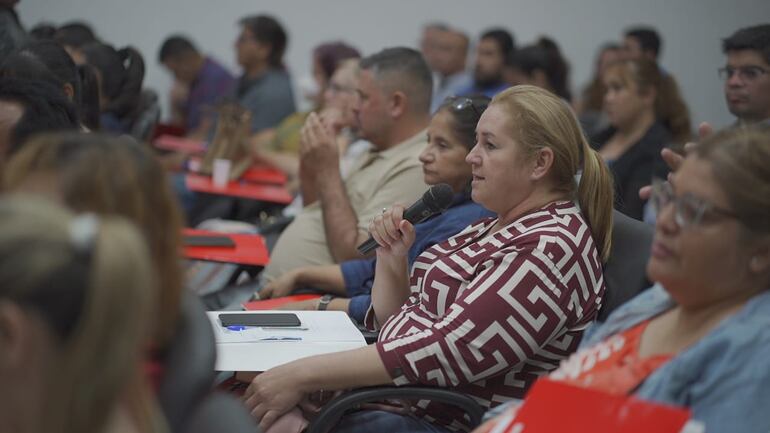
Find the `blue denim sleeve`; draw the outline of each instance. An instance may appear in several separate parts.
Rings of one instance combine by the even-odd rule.
[[[344,280],[346,292],[351,297],[361,294],[368,294],[370,293],[375,273],[375,259],[347,260],[340,265]]]
[[[371,304],[371,295],[367,294],[361,294],[351,298],[348,309],[348,315],[359,323],[363,323],[367,312]]]

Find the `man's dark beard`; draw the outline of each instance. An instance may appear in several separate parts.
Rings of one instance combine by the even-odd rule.
[[[474,76],[474,82],[478,88],[487,88],[495,86],[503,82],[502,73],[498,73],[494,75],[486,75],[482,74],[478,71],[475,71]]]

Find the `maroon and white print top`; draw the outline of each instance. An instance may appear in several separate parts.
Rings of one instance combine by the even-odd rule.
[[[492,218],[479,221],[453,237],[424,251],[414,262],[411,273],[411,295],[398,313],[387,320],[380,331],[377,349],[396,385],[418,384],[452,388],[471,396],[482,406],[490,408],[513,398],[522,398],[535,379],[555,369],[563,359],[576,349],[583,331],[595,317],[600,307],[604,289],[601,263],[589,227],[573,202],[557,202],[525,215],[493,234],[488,233],[498,220]],[[421,401],[414,406],[415,413],[433,423],[455,430],[468,430],[468,419],[461,410],[441,404]],[[371,307],[365,320],[371,328],[374,324],[374,313]]]

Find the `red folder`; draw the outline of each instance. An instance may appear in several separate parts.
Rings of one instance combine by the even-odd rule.
[[[192,191],[203,193],[222,195],[280,204],[287,205],[293,201],[293,197],[289,191],[283,186],[263,184],[254,184],[246,182],[236,181],[229,181],[222,189],[213,185],[212,177],[194,174],[187,174],[185,177],[185,182],[188,189]]]
[[[276,168],[261,164],[256,164],[248,168],[243,174],[240,179],[252,183],[266,184],[285,185],[287,181],[287,177],[286,174]],[[202,158],[196,157],[190,157],[191,167],[192,167],[193,163],[198,165],[202,164]],[[197,173],[191,169],[191,173],[195,174]]]
[[[204,141],[200,140],[194,140],[181,137],[177,137],[169,135],[160,135],[153,143],[156,148],[163,150],[186,153],[193,154],[202,154],[206,152],[206,146]]]
[[[646,401],[634,397],[613,395],[590,389],[582,388],[546,379],[541,379],[535,383],[515,417],[503,431],[510,433],[576,433],[580,432],[603,433],[680,433],[691,416],[690,410]]]
[[[183,236],[206,236],[208,235],[218,237],[225,236],[230,238],[234,243],[235,247],[187,246],[183,246],[183,256],[189,259],[257,266],[265,266],[269,261],[269,254],[262,236],[254,234],[229,234],[185,228],[183,231]]]
[[[271,310],[288,303],[320,298],[322,295],[314,294],[302,294],[298,295],[294,295],[272,299],[252,301],[243,304],[243,307],[247,310]]]

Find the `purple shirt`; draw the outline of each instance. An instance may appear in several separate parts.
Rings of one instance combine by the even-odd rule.
[[[225,97],[231,94],[235,81],[234,77],[230,72],[217,62],[210,58],[206,57],[202,68],[199,74],[191,85],[188,99],[182,108],[186,121],[185,128],[189,131],[196,129],[200,124],[202,120],[202,112],[208,108],[212,108]]]

